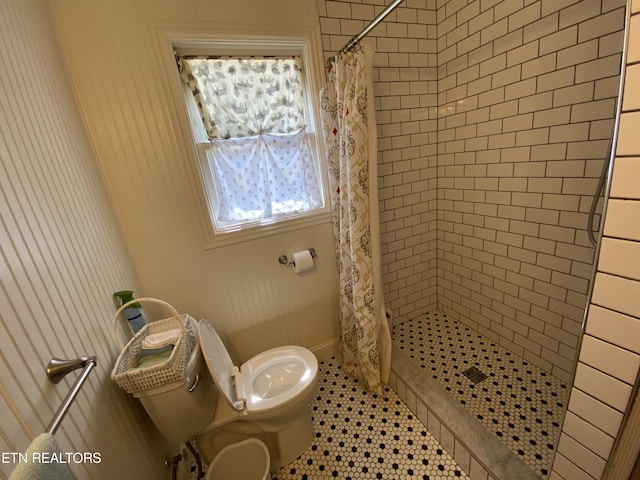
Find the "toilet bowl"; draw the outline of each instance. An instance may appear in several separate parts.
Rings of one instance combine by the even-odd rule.
[[[295,399],[315,383],[317,372],[317,361],[313,353],[305,348],[297,346],[276,347],[256,355],[246,362],[239,368],[234,365],[223,343],[210,323],[202,319],[199,323],[199,337],[204,359],[216,385],[233,408],[239,411],[245,410],[250,414],[263,414],[282,407]]]
[[[252,438],[262,441],[268,449],[272,471],[292,462],[310,446],[315,436],[311,415],[310,406],[317,381],[318,363],[314,354],[308,349],[298,346],[285,346],[273,348],[254,356],[239,367],[235,366],[224,344],[211,324],[205,320],[198,322],[190,318],[199,333],[183,380],[135,394],[161,433],[170,444],[182,443],[196,435],[199,450],[205,462],[210,464],[225,447]]]

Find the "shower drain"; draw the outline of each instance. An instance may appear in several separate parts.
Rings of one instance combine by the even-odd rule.
[[[487,377],[488,376],[481,371],[476,367],[474,366],[461,373],[464,375],[468,378],[474,383],[478,383],[486,379]]]

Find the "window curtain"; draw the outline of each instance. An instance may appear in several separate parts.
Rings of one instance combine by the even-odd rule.
[[[305,128],[304,87],[300,58],[253,58],[247,59],[192,57],[178,58],[182,79],[190,88],[203,123],[203,127],[211,146],[207,153],[217,193],[216,224],[223,227],[245,222],[265,220],[275,216],[313,210],[322,207],[324,203],[308,137]]]
[[[312,210],[323,206],[322,197],[308,143],[304,129],[292,134],[274,135],[270,134],[234,139],[211,141],[211,153],[213,157],[211,168],[219,195],[217,220],[223,223],[233,223],[239,221],[253,221],[293,212]]]
[[[391,337],[384,306],[381,276],[381,261],[377,183],[377,142],[375,126],[375,113],[371,74],[372,52],[359,44],[351,51],[337,57],[330,72],[328,81],[321,91],[321,113],[326,147],[340,293],[340,356],[345,369],[358,378],[362,379],[371,391],[381,392],[384,383],[388,383],[391,354]]]
[[[241,138],[265,133],[276,134],[287,134],[302,129],[305,125],[304,118],[302,73],[299,59],[266,58],[246,59],[194,57],[185,56],[179,58],[181,77],[190,87],[203,122],[209,140],[216,139]]]

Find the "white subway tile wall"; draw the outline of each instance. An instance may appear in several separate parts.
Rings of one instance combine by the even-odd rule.
[[[586,234],[588,213],[612,132],[618,87],[624,24],[624,1],[566,1],[406,0],[363,40],[375,49],[374,70],[378,130],[380,198],[385,298],[395,324],[438,308],[567,382],[572,376],[594,252]],[[331,56],[360,31],[386,6],[384,0],[318,1],[325,54]],[[623,128],[634,129],[637,122],[631,115]]]
[[[640,290],[640,265],[638,261],[640,250],[640,190],[638,182],[640,175],[640,141],[637,134],[638,110],[640,106],[640,98],[635,90],[640,69],[640,2],[633,0],[631,25],[620,129],[612,177],[611,190],[605,218],[604,235],[598,260],[596,279],[587,317],[584,336],[580,352],[575,383],[570,395],[569,405],[554,465],[554,478],[567,480],[577,478],[598,479],[602,477],[603,465],[610,457],[613,441],[619,434],[623,416],[629,405],[639,370],[640,358],[640,309],[636,303]],[[580,429],[576,428],[575,417],[580,421]],[[562,441],[569,436],[573,442]]]
[[[439,94],[439,151],[438,166],[451,165],[438,170],[437,300],[440,308],[539,366],[568,381],[572,375],[594,252],[586,236],[587,215],[611,134],[617,95],[624,23],[624,2],[566,2],[505,0],[500,2],[438,2]],[[454,129],[447,120],[460,115],[459,101],[475,106],[466,110]],[[477,11],[472,19],[462,16],[459,5]],[[475,38],[474,48],[460,47],[461,38]],[[463,128],[472,134],[464,138],[457,133]],[[452,31],[465,30],[463,37],[452,36]],[[460,71],[474,71],[462,77]]]
[[[407,0],[365,40],[377,47],[375,63],[385,293],[396,324],[437,306],[567,381],[571,377],[594,252],[586,238],[586,217],[612,130],[623,37],[624,1],[618,0],[461,1]],[[586,323],[586,334],[551,479],[599,479],[619,431],[635,379],[640,351],[640,312],[631,299],[640,294],[637,253],[640,236],[640,216],[640,141],[636,136],[640,96],[632,87],[640,76],[640,0],[631,0],[632,19],[622,120],[595,292]],[[319,1],[325,54],[332,55],[375,15],[343,30],[339,18],[351,19],[367,3],[377,15],[384,7],[384,0]],[[611,358],[628,359],[612,365]],[[341,15],[329,13],[341,7]],[[400,39],[418,40],[401,44]]]
[[[435,0],[406,0],[369,34],[363,42],[372,46],[376,52],[374,59],[374,89],[376,96],[381,227],[385,300],[394,315],[394,322],[409,319],[436,308],[436,229],[438,134],[438,71],[437,30]],[[325,56],[331,57],[385,8],[384,0],[358,1],[338,1],[318,0]],[[461,130],[460,136],[469,135]]]

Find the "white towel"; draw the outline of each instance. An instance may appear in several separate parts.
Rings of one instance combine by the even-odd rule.
[[[76,478],[70,469],[67,463],[61,463],[56,461],[52,461],[54,457],[61,458],[61,452],[57,442],[54,436],[48,433],[43,433],[34,439],[28,448],[26,454],[26,462],[19,462],[11,474],[8,480],[76,480]]]
[[[178,339],[182,333],[182,329],[173,329],[167,331],[155,333],[147,336],[143,339],[141,344],[143,349],[154,349],[162,347],[171,344],[175,345]]]

